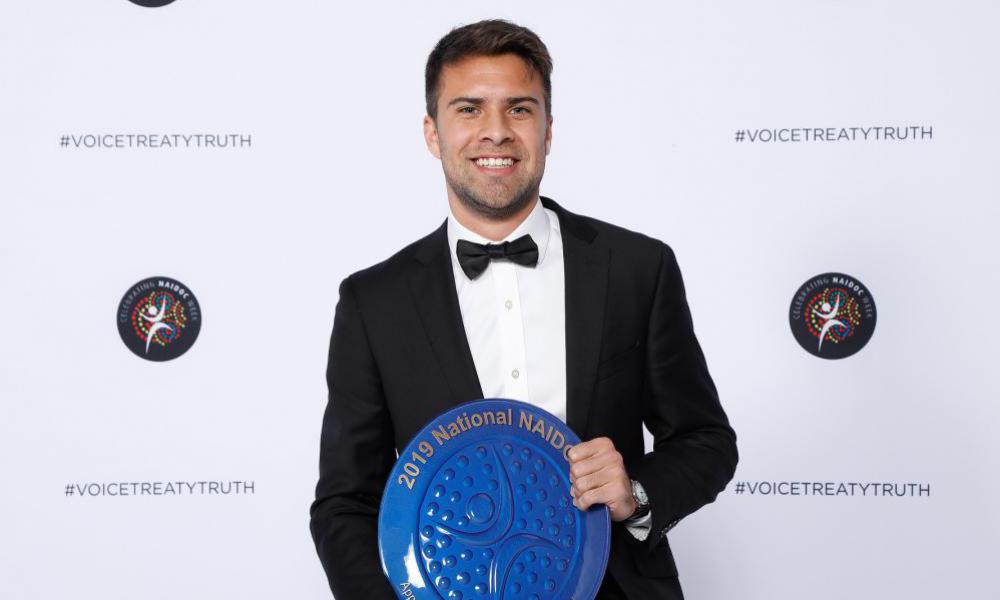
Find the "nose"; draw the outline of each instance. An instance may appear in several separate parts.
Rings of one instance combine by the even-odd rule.
[[[489,111],[481,122],[482,126],[480,133],[480,141],[489,141],[498,146],[508,142],[513,141],[514,137],[513,131],[508,121],[508,117],[506,111],[502,110]]]

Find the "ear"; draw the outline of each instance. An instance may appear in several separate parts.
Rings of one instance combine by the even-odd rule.
[[[428,149],[436,158],[441,159],[441,152],[439,144],[437,127],[435,122],[429,115],[425,115],[423,122],[423,128],[425,140]]]
[[[552,139],[552,127],[553,119],[552,115],[547,115],[547,121],[545,137],[545,154],[548,155],[550,150]]]

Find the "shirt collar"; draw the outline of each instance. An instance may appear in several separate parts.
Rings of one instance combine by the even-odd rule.
[[[454,261],[457,241],[461,239],[480,244],[491,243],[495,244],[514,240],[524,235],[529,235],[537,245],[539,254],[538,264],[542,263],[545,257],[548,246],[550,231],[549,215],[542,205],[541,200],[536,200],[534,207],[524,220],[507,236],[499,241],[490,240],[464,227],[455,217],[450,210],[447,221],[447,232],[449,248]]]

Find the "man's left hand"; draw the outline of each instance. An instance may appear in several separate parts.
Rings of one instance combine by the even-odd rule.
[[[616,450],[612,441],[606,437],[599,437],[574,446],[569,450],[571,491],[574,505],[581,510],[587,510],[592,504],[603,503],[609,507],[612,521],[619,522],[629,518],[637,508],[632,492],[630,479],[624,467],[623,456]]]

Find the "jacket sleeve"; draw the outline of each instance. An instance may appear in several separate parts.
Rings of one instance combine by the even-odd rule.
[[[392,426],[378,371],[367,336],[364,320],[350,276],[340,285],[340,298],[336,308],[327,369],[329,396],[323,420],[320,445],[319,476],[315,499],[310,508],[310,530],[332,591],[336,599],[355,599],[396,600],[396,594],[382,571],[378,550],[377,523],[380,502],[386,479],[396,459]]]
[[[738,459],[735,434],[721,405],[702,352],[695,336],[680,271],[672,251],[664,244],[648,325],[648,349],[645,368],[646,380],[643,393],[644,421],[654,438],[653,450],[627,466],[630,476],[641,483],[650,499],[652,522],[650,534],[644,543],[647,551],[652,552],[660,542],[664,533],[681,519],[714,500],[733,476]]]

